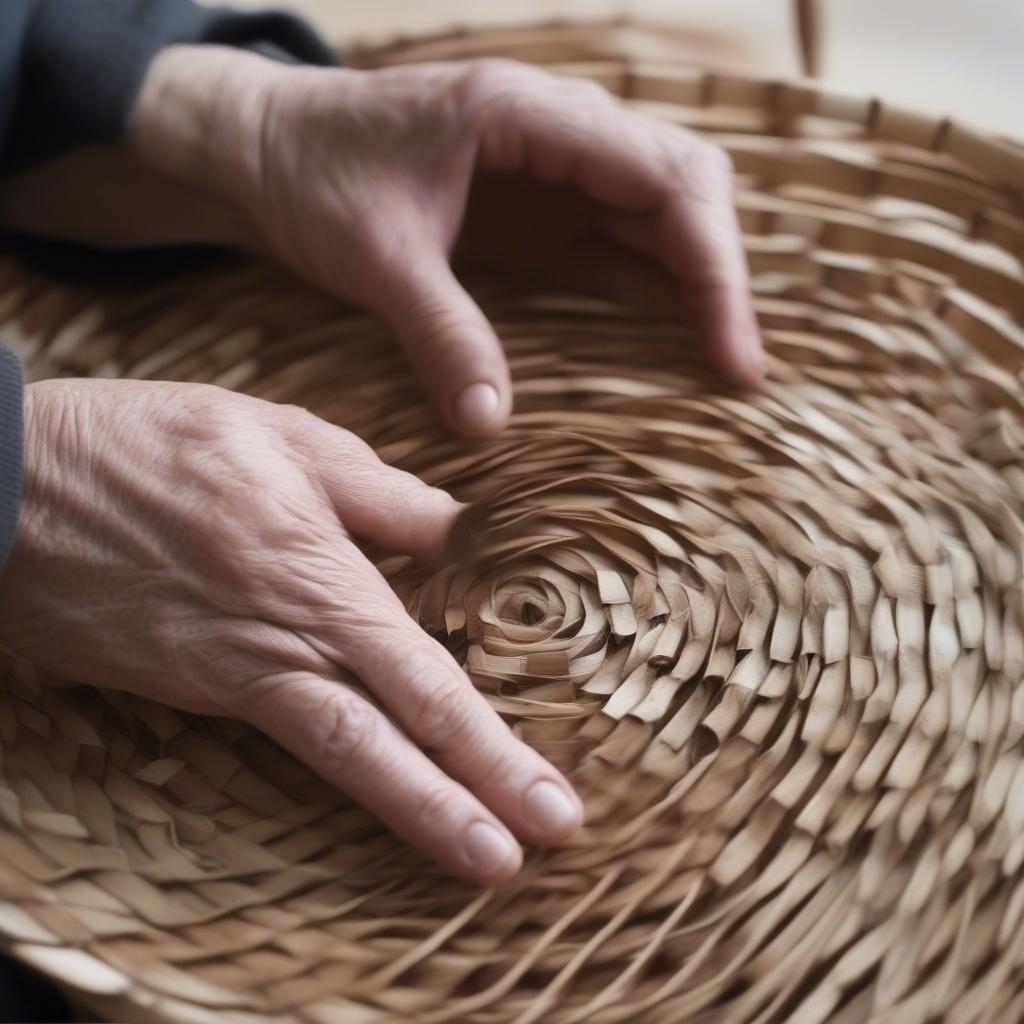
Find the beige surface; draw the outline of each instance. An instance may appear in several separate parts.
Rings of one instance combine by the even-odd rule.
[[[820,0],[825,23],[824,78],[852,91],[868,92],[910,104],[934,114],[951,114],[992,129],[1024,135],[1024,0]],[[696,26],[718,38],[709,49],[717,61],[728,45],[738,62],[771,74],[794,73],[797,67],[791,4],[782,0],[523,0],[513,3],[482,3],[469,0],[372,0],[281,0],[281,4],[308,15],[332,40],[385,40],[394,34],[428,31],[450,26],[508,23],[557,17],[604,17],[631,14]],[[242,6],[265,6],[268,0],[241,0]]]
[[[1024,136],[1024,4],[1021,0],[937,0],[828,0],[823,4],[830,29],[826,38],[825,67],[828,78],[839,85],[901,99],[931,113],[957,115],[989,128]]]

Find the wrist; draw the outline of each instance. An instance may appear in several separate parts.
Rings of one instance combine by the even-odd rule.
[[[179,45],[163,49],[152,62],[132,112],[125,141],[137,159],[147,166],[190,187],[201,190],[235,210],[236,223],[241,224],[255,205],[259,190],[262,139],[269,93],[276,79],[290,70],[264,57],[236,49],[209,45]]]

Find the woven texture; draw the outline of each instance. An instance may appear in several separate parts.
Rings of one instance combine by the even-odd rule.
[[[1022,150],[1012,143],[804,82],[764,82],[670,65],[666,34],[593,26],[458,36],[398,45],[363,62],[504,53],[595,78],[642,110],[713,133],[731,151],[768,362],[768,384],[756,395],[723,393],[684,332],[601,304],[492,280],[477,289],[510,354],[517,406],[509,430],[493,443],[469,445],[442,434],[382,328],[266,268],[244,265],[117,294],[59,287],[6,262],[0,268],[0,320],[13,328],[30,376],[78,374],[212,381],[276,401],[297,402],[367,438],[386,459],[473,502],[474,563],[425,570],[393,557],[379,563],[420,623],[452,649],[516,732],[569,773],[587,801],[588,824],[571,849],[530,853],[520,879],[484,892],[446,878],[261,736],[235,723],[194,718],[123,695],[55,686],[8,659],[0,700],[0,933],[12,953],[48,973],[107,1019],[137,1022],[588,1022],[1007,1022],[1024,1020],[1024,511]]]

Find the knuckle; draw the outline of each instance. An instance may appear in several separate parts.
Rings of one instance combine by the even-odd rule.
[[[479,333],[479,326],[471,318],[452,310],[441,301],[421,303],[408,321],[417,325],[412,337],[410,356],[414,358],[428,361],[433,365],[447,366],[461,359],[465,353],[466,339]]]
[[[275,419],[278,426],[289,435],[302,434],[316,425],[317,417],[307,409],[301,406],[293,404],[275,405]]]
[[[420,796],[419,801],[418,812],[420,819],[434,830],[439,831],[457,816],[458,795],[451,786],[443,786],[429,790]]]
[[[465,738],[469,730],[471,711],[467,692],[455,682],[431,683],[425,681],[414,683],[414,711],[411,724],[413,733],[421,745],[429,749],[439,749]]]
[[[611,95],[605,87],[592,79],[580,78],[573,78],[568,80],[570,84],[570,93],[576,101],[592,104],[605,104],[611,99]]]
[[[272,680],[298,672],[329,673],[336,667],[310,644],[289,631],[267,622],[219,620],[192,626],[184,636],[179,633],[171,637],[179,649],[183,641],[188,643],[202,666],[205,677],[227,684],[219,687],[224,709],[231,716],[258,726],[282,717],[285,703],[294,701],[295,691],[287,685]],[[168,664],[176,654],[175,650],[167,649]]]
[[[723,185],[731,182],[733,171],[731,158],[723,148],[695,135],[682,154],[682,169],[687,180],[694,186],[698,186],[703,191],[720,191]]]
[[[474,102],[486,102],[517,88],[529,76],[530,70],[527,66],[513,60],[502,58],[480,58],[468,62],[461,83],[462,91],[467,99]]]
[[[307,534],[306,526],[296,514],[289,487],[274,491],[266,486],[266,478],[254,467],[242,460],[235,463],[221,463],[221,479],[209,483],[201,530],[197,530],[193,539],[206,559],[208,566],[221,574],[221,578],[243,584],[245,592],[249,592],[256,581],[247,577],[263,578],[269,565],[265,558],[265,551],[290,549]]]
[[[732,178],[734,171],[733,160],[727,151],[721,146],[702,139],[697,151],[701,154],[700,158],[710,172],[725,178]]]
[[[677,194],[689,200],[704,203],[716,203],[729,196],[732,188],[733,172],[731,159],[724,149],[698,136],[686,135],[681,140],[676,132],[664,139],[665,145],[660,163],[664,170],[664,177],[670,194]]]
[[[478,131],[506,132],[516,125],[529,122],[551,93],[551,86],[559,80],[546,71],[513,60],[492,58],[472,62],[463,76],[460,87],[460,99]]]
[[[219,447],[229,445],[238,434],[240,421],[239,411],[234,402],[223,395],[215,394],[220,389],[210,389],[214,393],[200,392],[201,401],[189,402],[184,404],[177,431],[183,441]]]
[[[380,715],[367,701],[346,691],[342,691],[327,700],[311,725],[311,742],[332,773],[340,775],[350,775],[358,770],[369,758],[380,731]]]
[[[385,477],[376,481],[372,492],[364,497],[364,507],[378,526],[396,528],[408,523],[411,515],[415,515],[427,525],[430,520],[446,513],[451,514],[455,503],[442,492],[423,484],[405,484]]]

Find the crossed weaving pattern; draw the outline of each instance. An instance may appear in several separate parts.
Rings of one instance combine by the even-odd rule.
[[[29,666],[10,661],[0,699],[0,933],[8,948],[113,1020],[195,1022],[729,1022],[1007,1022],[1024,1020],[1024,388],[1022,151],[1013,144],[871,101],[837,96],[808,83],[768,83],[648,62],[666,43],[630,28],[585,28],[456,36],[396,46],[373,60],[427,59],[490,52],[563,63],[655,114],[712,132],[731,151],[768,362],[768,383],[757,395],[722,392],[681,330],[588,300],[485,281],[479,293],[510,354],[517,412],[498,441],[471,446],[442,435],[380,326],[259,267],[236,267],[119,296],[57,286],[8,263],[0,267],[0,320],[13,328],[31,375],[80,373],[212,381],[277,401],[299,402],[367,438],[384,458],[475,503],[464,527],[473,557],[438,568],[383,556],[378,563],[422,626],[449,646],[516,732],[570,774],[587,801],[588,824],[572,848],[529,854],[521,879],[483,892],[443,877],[291,758],[243,725],[198,719],[122,695],[42,684]]]

